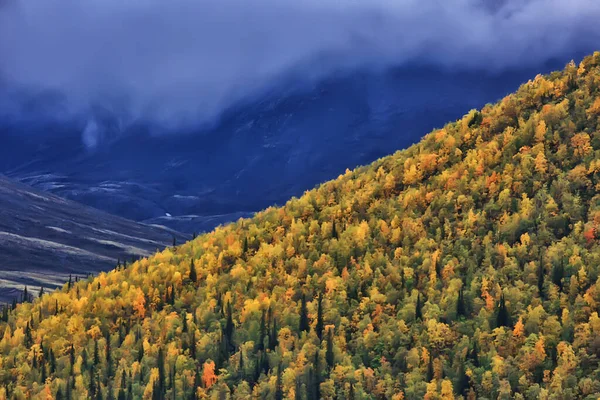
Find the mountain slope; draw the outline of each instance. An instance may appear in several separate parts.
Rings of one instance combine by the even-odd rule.
[[[600,394],[599,361],[600,247],[598,242],[600,165],[600,52],[580,63],[524,84],[516,93],[427,135],[420,143],[328,182],[279,208],[270,208],[250,219],[219,228],[188,243],[45,296],[32,304],[23,304],[5,316],[4,337],[0,342],[0,384],[9,396],[39,398],[211,398],[390,399],[512,398],[597,398]]]
[[[147,255],[172,243],[173,237],[183,238],[182,234],[157,226],[148,226],[107,214],[9,180],[0,175],[0,301],[5,302],[10,301],[20,293],[25,285],[36,287],[42,286],[55,288],[64,284],[70,274],[82,276],[113,268],[118,259],[124,260]]]

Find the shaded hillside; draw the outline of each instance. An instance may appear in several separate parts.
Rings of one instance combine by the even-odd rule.
[[[600,52],[559,72],[527,82],[514,94],[427,135],[419,144],[343,175],[285,204],[203,235],[193,241],[46,296],[32,304],[23,304],[6,316],[0,346],[0,387],[12,398],[35,398],[167,398],[366,399],[539,398],[546,399],[597,398],[600,394],[600,316],[600,246],[598,242],[600,170]]]
[[[83,276],[103,270],[114,268],[118,259],[129,260],[133,257],[139,258],[171,244],[174,236],[182,241],[183,235],[162,227],[145,225],[110,215],[92,208],[81,205],[9,180],[0,175],[0,301],[5,302],[10,300],[23,290],[24,285],[29,286],[31,290],[42,285],[47,288],[59,286],[68,280],[69,274]]]
[[[415,143],[427,132],[461,116],[470,109],[495,101],[518,87],[521,82],[534,76],[538,69],[526,69],[498,74],[483,72],[447,72],[432,68],[402,68],[379,73],[354,73],[299,88],[278,87],[277,90],[228,110],[214,126],[187,133],[170,134],[160,127],[123,123],[127,119],[110,110],[96,109],[94,115],[84,116],[98,125],[99,146],[92,150],[84,148],[81,137],[88,120],[45,124],[42,115],[64,115],[59,99],[41,97],[33,104],[27,104],[23,122],[0,119],[0,170],[13,178],[47,191],[130,219],[147,222],[161,217],[161,222],[175,229],[189,232],[209,230],[223,221],[232,221],[239,213],[256,211],[274,204],[280,204],[321,182],[335,177],[346,169],[371,162],[382,156]],[[163,218],[167,212],[174,218]]]

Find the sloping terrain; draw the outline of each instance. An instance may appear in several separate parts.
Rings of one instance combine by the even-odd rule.
[[[600,397],[600,233],[600,51],[561,72],[536,77],[505,98],[427,135],[420,143],[330,181],[279,208],[270,208],[252,218],[219,228],[182,245],[55,292],[4,314],[0,344],[0,395],[19,399],[78,398],[355,399],[571,399]]]
[[[59,286],[68,280],[68,275],[82,276],[113,268],[119,259],[123,261],[148,255],[171,244],[174,237],[182,241],[183,237],[180,233],[158,226],[150,226],[123,219],[32,188],[0,176],[0,302],[10,301],[21,292],[26,284],[32,290],[41,286],[52,288]]]
[[[137,221],[151,221],[161,217],[161,223],[178,230],[191,233],[209,230],[223,221],[232,221],[241,213],[253,212],[274,204],[280,204],[321,182],[333,178],[346,169],[371,162],[388,153],[411,145],[429,131],[461,116],[470,109],[495,101],[516,88],[521,82],[534,76],[538,69],[526,69],[498,74],[483,72],[448,72],[432,68],[402,68],[379,73],[356,73],[335,77],[308,87],[286,89],[280,88],[229,110],[213,126],[186,133],[161,133],[160,127],[146,126],[141,122],[126,126],[119,115],[107,110],[96,110],[96,115],[88,116],[98,127],[98,147],[87,150],[81,139],[88,120],[43,125],[40,115],[62,115],[61,101],[41,96],[36,103],[23,106],[25,116],[22,122],[0,120],[0,172],[43,190]],[[539,66],[539,70],[548,70],[548,66]]]

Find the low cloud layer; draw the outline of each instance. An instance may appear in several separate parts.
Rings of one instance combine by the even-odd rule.
[[[214,120],[228,106],[271,87],[290,75],[298,79],[317,79],[338,70],[358,67],[378,68],[423,62],[453,68],[474,68],[495,71],[518,66],[540,64],[549,59],[591,49],[600,42],[600,2],[595,0],[338,0],[80,0],[0,0],[0,92],[24,87],[33,92],[55,90],[63,94],[69,112],[84,112],[94,104],[102,104],[134,118],[140,118],[172,128]],[[93,139],[95,126],[87,126],[88,133]]]

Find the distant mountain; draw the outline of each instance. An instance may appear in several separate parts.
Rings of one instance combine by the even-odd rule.
[[[29,187],[0,176],[0,302],[9,301],[24,289],[25,284],[32,290],[41,286],[51,288],[64,284],[70,274],[81,276],[112,268],[116,265],[118,258],[123,261],[148,255],[171,244],[174,237],[180,241],[185,238],[179,233],[163,227],[146,225],[111,215]]]
[[[470,109],[498,99],[516,88],[520,82],[533,77],[540,70],[548,70],[550,66],[544,65],[535,70],[523,70],[495,74],[479,71],[464,73],[424,68],[402,68],[379,73],[356,73],[335,77],[308,87],[291,88],[284,85],[273,92],[228,110],[214,126],[180,134],[161,135],[157,127],[146,126],[141,122],[124,127],[118,116],[104,109],[96,110],[94,116],[85,116],[70,123],[43,120],[50,115],[61,115],[60,97],[49,94],[28,102],[22,108],[28,117],[18,121],[0,120],[0,172],[41,189],[137,221],[156,221],[187,232],[202,231],[273,204],[280,204],[290,197],[299,195],[319,182],[336,177],[346,169],[370,162],[393,150],[404,148],[420,139],[423,134],[461,116]],[[92,151],[85,147],[91,142],[99,143]]]

